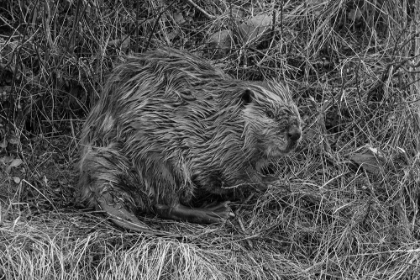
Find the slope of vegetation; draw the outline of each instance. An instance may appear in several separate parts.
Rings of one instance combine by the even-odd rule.
[[[419,184],[420,180],[419,63],[418,20],[420,9],[413,0],[327,0],[251,1],[202,0],[174,1],[19,0],[15,1],[0,0],[0,81],[0,279],[417,279],[420,272]],[[163,45],[184,49],[206,58],[235,77],[245,80],[279,79],[287,83],[292,90],[305,124],[303,139],[296,152],[283,160],[280,179],[264,193],[255,193],[234,202],[235,217],[225,224],[206,226],[161,220],[153,217],[143,217],[148,225],[169,234],[164,237],[128,232],[115,227],[100,214],[82,209],[73,198],[77,181],[74,165],[77,160],[78,133],[88,111],[99,95],[107,74],[122,56],[155,48]]]

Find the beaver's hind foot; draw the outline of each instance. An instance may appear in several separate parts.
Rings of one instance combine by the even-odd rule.
[[[178,204],[170,206],[159,204],[154,207],[157,214],[164,218],[182,221],[186,221],[194,223],[199,223],[208,224],[224,222],[225,221],[234,215],[229,205],[229,201],[227,201],[211,207],[201,208],[191,208]]]

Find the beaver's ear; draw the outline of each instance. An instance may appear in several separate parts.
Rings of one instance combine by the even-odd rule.
[[[247,89],[245,90],[244,90],[241,96],[241,100],[243,105],[247,105],[251,103],[254,99],[255,98],[253,90]]]

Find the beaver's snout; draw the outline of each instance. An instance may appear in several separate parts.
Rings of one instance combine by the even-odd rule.
[[[295,126],[291,126],[288,131],[287,134],[287,135],[291,141],[296,142],[300,139],[301,135],[301,129],[299,127]]]

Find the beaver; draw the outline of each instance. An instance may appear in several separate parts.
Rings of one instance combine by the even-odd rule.
[[[199,223],[215,223],[224,221],[233,216],[228,202],[201,208],[191,207],[193,199],[199,193],[223,194],[230,188],[246,185],[264,188],[269,181],[263,170],[296,147],[301,137],[301,117],[287,87],[277,81],[251,82],[234,79],[205,60],[183,51],[167,48],[162,48],[126,58],[124,62],[115,67],[107,80],[100,98],[89,114],[82,130],[79,168],[80,174],[78,186],[81,200],[90,206],[105,211],[116,224],[128,229],[143,231],[147,226],[139,220],[136,213],[151,213],[163,218]]]

